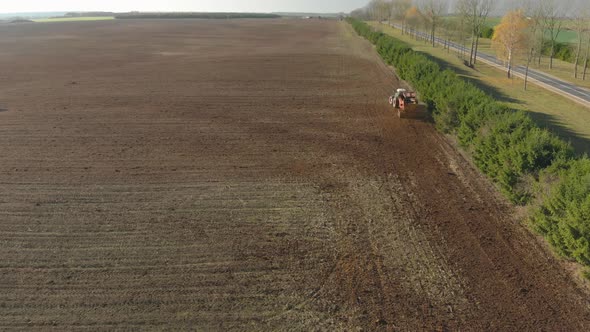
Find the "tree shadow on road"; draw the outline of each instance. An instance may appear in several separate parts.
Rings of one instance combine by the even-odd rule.
[[[577,155],[590,154],[590,139],[582,136],[578,133],[564,126],[563,122],[554,116],[548,114],[527,110],[527,112],[540,127],[545,128],[554,133],[567,142],[570,142]]]

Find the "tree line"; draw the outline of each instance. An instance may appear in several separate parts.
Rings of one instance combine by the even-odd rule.
[[[352,11],[351,16],[358,19],[400,24],[402,33],[413,35],[416,39],[425,38],[418,32],[426,32],[428,41],[435,47],[435,38],[443,39],[443,48],[449,49],[451,42],[462,45],[467,49],[458,51],[465,60],[465,64],[472,67],[477,63],[480,38],[490,38],[498,58],[503,60],[507,68],[507,74],[510,78],[512,68],[518,64],[526,67],[527,79],[529,66],[533,66],[551,71],[554,67],[554,59],[556,58],[572,63],[572,76],[585,80],[590,62],[590,2],[583,7],[572,10],[567,3],[559,0],[520,0],[512,3],[512,9],[507,10],[500,23],[493,27],[489,26],[488,20],[495,6],[495,0],[457,0],[451,9],[449,0],[371,0],[366,7]],[[573,31],[576,35],[575,43],[560,42],[559,38],[567,31]],[[527,82],[525,78],[525,90]]]
[[[130,12],[128,13],[122,13],[114,15],[116,19],[229,19],[252,18],[280,18],[281,15],[261,13],[232,13],[218,12],[220,13],[212,12]]]
[[[590,267],[590,160],[586,157],[575,157],[572,147],[552,133],[537,126],[525,112],[512,109],[494,99],[471,83],[464,80],[448,68],[444,70],[433,60],[423,53],[417,52],[400,40],[375,30],[365,23],[353,18],[348,18],[356,32],[376,45],[376,49],[385,62],[394,66],[400,78],[410,82],[420,94],[422,100],[427,103],[438,130],[455,135],[462,146],[470,152],[477,167],[493,180],[509,200],[518,205],[529,205],[533,211],[530,221],[531,225],[545,237],[560,254]]]

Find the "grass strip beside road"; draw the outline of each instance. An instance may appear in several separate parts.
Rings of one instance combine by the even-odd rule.
[[[523,88],[523,80],[518,78],[507,79],[505,72],[480,62],[476,65],[476,69],[472,69],[464,65],[463,61],[455,51],[448,52],[438,45],[434,49],[431,44],[419,41],[408,35],[402,35],[401,31],[376,22],[369,22],[370,25],[384,32],[409,44],[415,50],[426,54],[436,59],[439,64],[454,71],[460,76],[472,82],[496,99],[505,103],[513,108],[528,112],[539,125],[551,130],[567,141],[571,142],[577,153],[590,153],[590,110],[583,106],[565,97],[546,90],[533,84],[529,84],[526,92]]]

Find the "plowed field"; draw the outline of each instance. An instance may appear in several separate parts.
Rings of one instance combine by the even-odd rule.
[[[273,330],[528,331],[590,331],[590,310],[587,294],[537,238],[520,224],[513,211],[430,123],[396,118],[386,102],[390,92],[401,83],[378,58],[370,45],[356,36],[345,22],[308,20],[247,20],[225,21],[187,20],[125,21],[0,25],[0,288],[0,329],[108,330],[117,329]]]

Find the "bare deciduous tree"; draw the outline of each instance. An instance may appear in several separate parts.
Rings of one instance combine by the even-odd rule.
[[[446,17],[448,18],[443,18],[442,22],[442,26],[445,32],[443,48],[447,50],[447,52],[450,52],[450,45],[451,41],[455,39],[457,37],[459,30],[458,26],[459,21],[455,19],[450,18]]]
[[[542,0],[541,7],[542,5],[542,13],[544,20],[544,24],[546,32],[549,36],[550,44],[550,55],[549,69],[553,69],[553,59],[555,55],[555,46],[557,39],[559,35],[563,30],[563,14],[562,3],[558,1],[552,0]]]
[[[371,0],[367,6],[366,8],[369,15],[370,19],[375,20],[381,22],[387,15],[385,8],[385,0]]]
[[[411,6],[413,7],[408,8],[405,15],[407,23],[410,27],[414,34],[415,39],[418,40],[419,38],[418,30],[418,26],[423,22],[423,15],[419,8],[415,6]]]
[[[471,41],[471,48],[469,62],[469,66],[473,66],[476,62],[480,35],[484,24],[492,8],[493,2],[492,0],[459,0],[457,6],[459,13],[466,18],[466,21],[470,28],[472,40]]]
[[[583,41],[585,38],[585,32],[587,28],[588,24],[588,15],[585,9],[584,10],[576,11],[573,15],[573,27],[577,34],[577,44],[574,65],[574,78],[578,78],[578,67],[581,54]]]
[[[586,34],[586,38],[587,42],[585,55],[584,59],[584,63],[582,79],[585,80],[589,61],[590,51],[590,21],[587,26],[585,34]]]
[[[457,17],[458,21],[456,25],[458,37],[458,41],[462,46],[459,51],[461,58],[465,60],[466,41],[471,29],[468,25],[467,17],[463,11],[459,10]]]
[[[526,53],[526,62],[524,84],[524,90],[527,90],[528,76],[530,65],[536,55],[542,48],[544,29],[542,11],[542,9],[539,2],[535,0],[527,0],[522,3],[524,10],[524,14],[529,22],[528,23],[528,28],[526,33],[528,49]]]
[[[406,31],[406,22],[407,24],[406,15],[407,11],[412,5],[412,1],[410,0],[392,0],[391,9],[393,18],[396,20],[400,21],[402,25],[402,33],[403,35]]]
[[[351,10],[350,16],[356,18],[356,19],[365,20],[370,19],[368,12],[366,8],[360,8],[352,11]]]
[[[447,12],[448,6],[448,2],[445,0],[423,0],[420,5],[421,10],[424,15],[426,21],[430,26],[430,41],[432,42],[432,46],[435,47],[435,35],[436,29],[439,25],[442,17]]]

